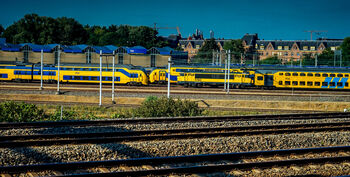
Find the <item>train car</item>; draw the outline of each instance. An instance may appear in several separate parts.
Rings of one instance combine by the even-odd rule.
[[[304,69],[285,69],[265,70],[261,69],[255,70],[254,78],[255,82],[254,81],[255,86],[259,87],[270,88],[286,88],[290,89],[294,88],[299,89],[325,89],[342,90],[346,90],[350,89],[349,84],[349,79],[350,73],[348,70],[340,69]]]
[[[83,83],[99,83],[100,72],[100,68],[95,65],[65,65],[60,67],[60,82]],[[36,65],[0,65],[0,73],[1,75],[0,80],[25,82],[40,81],[41,79],[41,69],[40,65]],[[144,71],[140,68],[124,65],[117,65],[115,68],[115,84],[138,85],[148,85],[148,80],[147,76]],[[46,82],[57,82],[58,78],[57,70],[58,70],[57,66],[44,66],[43,69],[43,80]],[[113,71],[111,65],[110,67],[104,66],[102,72],[102,79],[103,83],[112,83],[113,78]]]
[[[100,68],[96,66],[91,65],[87,66],[71,66],[63,66],[59,68],[61,68],[60,77],[60,82],[81,83],[99,83],[100,77]],[[125,65],[117,65],[115,68],[115,80],[114,78],[116,84],[135,85],[148,85],[148,79],[146,74],[142,68]],[[111,66],[108,67],[104,66],[102,70],[102,79],[103,83],[112,83],[113,77],[113,70]]]
[[[250,74],[250,72],[230,72],[229,77],[228,79],[228,73],[227,75],[227,79],[225,80],[225,73],[223,72],[209,72],[205,71],[203,72],[187,72],[181,73],[179,77],[178,84],[183,85],[186,87],[190,86],[194,87],[213,86],[217,87],[218,86],[223,86],[225,83],[225,81],[230,85],[230,88],[239,88],[250,87],[254,86],[253,75]]]
[[[27,64],[13,65],[1,64],[0,67],[0,80],[5,81],[29,82],[42,79],[41,78],[41,67],[34,64],[28,65],[30,64],[25,65]],[[55,67],[45,66],[43,69],[43,80],[46,81],[50,82],[55,81]]]
[[[180,65],[175,65],[171,67],[170,82],[173,83],[178,83],[178,77],[179,77],[181,73],[188,72],[224,72],[225,68],[222,66],[218,66],[206,65],[200,66]],[[153,69],[149,75],[149,82],[152,84],[159,84],[157,83],[163,84],[167,83],[168,79],[168,70],[167,66],[162,68],[157,68]],[[240,67],[232,67],[229,72],[240,72],[242,71]]]

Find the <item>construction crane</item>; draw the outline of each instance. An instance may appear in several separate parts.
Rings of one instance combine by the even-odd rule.
[[[311,38],[312,41],[312,36],[314,32],[319,35],[321,32],[327,32],[329,31],[315,30],[311,30],[307,31],[303,31],[306,32],[310,32]]]
[[[157,27],[157,24],[156,26],[157,23],[154,23],[154,28],[153,26],[154,30],[158,31],[160,29],[176,29],[178,34],[178,37],[179,35],[181,39],[181,34],[180,30],[178,26],[174,27]]]

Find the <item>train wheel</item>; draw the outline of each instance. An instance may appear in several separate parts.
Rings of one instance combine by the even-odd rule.
[[[184,85],[185,88],[188,88],[189,86],[188,82],[187,84],[186,82]]]

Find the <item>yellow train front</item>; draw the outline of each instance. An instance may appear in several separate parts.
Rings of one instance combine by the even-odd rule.
[[[170,82],[173,83],[178,83],[178,79],[182,73],[195,72],[224,72],[225,68],[221,66],[214,66],[208,65],[198,66],[180,65],[178,66],[173,66],[171,67]],[[152,84],[162,84],[167,83],[168,79],[168,68],[156,68],[151,71],[151,72],[149,76],[149,82]],[[241,71],[239,67],[234,68],[234,67],[230,69],[230,72],[239,72]]]
[[[250,74],[250,72],[243,71],[237,72],[230,72],[230,74],[227,74],[225,80],[225,75],[224,71],[222,72],[187,72],[181,73],[179,77],[178,78],[178,84],[188,87],[188,86],[195,87],[211,86],[213,87],[222,86],[226,83],[230,85],[230,88],[237,88],[252,87],[254,82],[253,81],[253,75]]]
[[[100,68],[96,66],[90,65],[65,65],[60,67],[60,82],[73,83],[99,83],[100,77]],[[24,82],[41,81],[41,69],[40,65],[0,65],[0,73],[1,75],[0,80],[7,81],[15,81]],[[148,85],[148,78],[143,69],[130,66],[119,65],[115,67],[114,79],[116,84],[135,85]],[[44,66],[43,69],[43,80],[46,82],[57,82],[58,78],[57,66]],[[102,79],[103,83],[112,83],[113,77],[113,73],[112,66],[104,66],[102,70]]]
[[[349,80],[350,72],[344,69],[287,69],[265,70],[255,70],[254,80],[254,84],[258,87],[271,88],[306,89],[321,89],[342,90],[346,90],[350,89],[349,84]]]

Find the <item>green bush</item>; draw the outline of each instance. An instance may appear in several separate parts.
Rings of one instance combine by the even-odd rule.
[[[78,115],[75,111],[71,110],[69,110],[63,109],[62,112],[62,120],[72,120],[77,119]],[[50,120],[52,121],[56,121],[61,119],[61,106],[57,106],[57,107],[54,113],[50,116]]]
[[[23,122],[36,121],[43,120],[45,119],[45,115],[44,111],[33,104],[28,104],[23,102],[19,103],[11,101],[7,102],[4,102],[0,103],[0,121],[5,122]]]
[[[199,108],[197,103],[192,101],[186,100],[183,101],[179,99],[168,98],[164,97],[159,98],[155,97],[148,97],[141,105],[141,106],[133,111],[133,115],[137,117],[167,117],[188,116],[196,116],[200,115],[203,111],[203,109]]]

